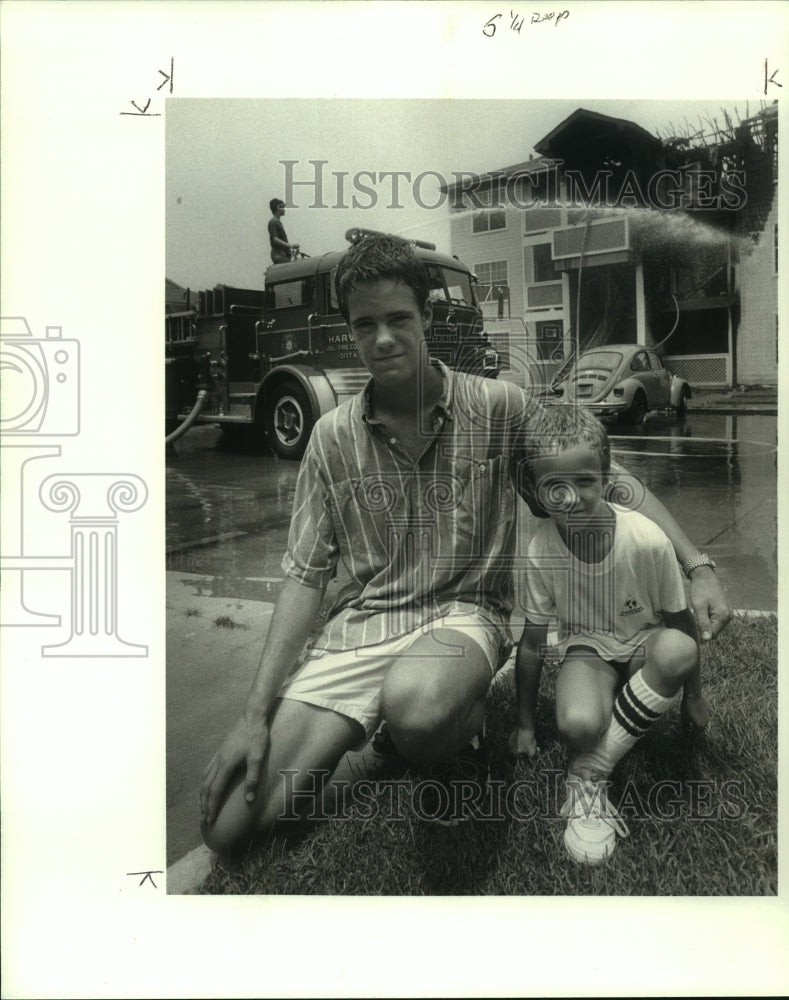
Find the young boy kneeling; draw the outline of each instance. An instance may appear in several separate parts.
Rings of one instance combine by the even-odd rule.
[[[687,606],[682,579],[673,548],[662,530],[642,514],[604,500],[610,466],[608,435],[597,419],[582,407],[555,405],[546,407],[519,455],[518,482],[521,495],[548,516],[537,528],[528,550],[524,603],[526,619],[517,654],[516,671],[519,724],[509,742],[515,755],[535,756],[535,709],[549,623],[558,619],[558,654],[561,664],[556,683],[556,715],[559,732],[575,752],[567,773],[567,797],[561,813],[569,819],[564,838],[567,851],[577,862],[598,863],[613,852],[617,834],[626,835],[628,830],[606,798],[606,780],[619,760],[669,707],[681,686],[686,688],[683,714],[700,728],[706,725],[709,710],[701,691],[695,621]]]

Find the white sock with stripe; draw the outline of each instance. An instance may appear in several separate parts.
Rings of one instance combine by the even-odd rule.
[[[614,701],[611,724],[593,750],[578,754],[571,763],[569,769],[572,774],[595,774],[602,778],[607,777],[621,758],[625,755],[654,723],[672,704],[676,696],[666,698],[656,692],[648,685],[643,676],[643,670],[638,670],[627,682],[617,695]]]

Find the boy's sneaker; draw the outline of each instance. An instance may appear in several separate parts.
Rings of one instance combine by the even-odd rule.
[[[627,826],[607,799],[606,788],[607,782],[603,780],[586,779],[569,773],[566,782],[567,797],[560,811],[560,815],[569,819],[564,836],[565,847],[573,859],[579,863],[598,864],[612,854],[616,846],[616,836],[628,837],[629,833]]]
[[[417,787],[419,791],[415,796],[414,805],[421,819],[447,826],[452,826],[479,815],[487,795],[489,776],[488,755],[484,734],[480,733],[471,744],[464,747],[452,758],[435,763],[419,771],[424,776]]]

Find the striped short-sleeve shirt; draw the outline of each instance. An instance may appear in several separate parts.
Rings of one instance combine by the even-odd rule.
[[[512,384],[451,371],[439,362],[445,388],[432,413],[432,427],[424,434],[424,449],[417,460],[402,447],[395,432],[370,415],[370,386],[318,420],[301,464],[283,570],[290,577],[309,587],[325,588],[342,562],[348,579],[331,608],[326,623],[314,641],[315,648],[337,651],[371,646],[473,605],[506,638],[511,607],[516,498],[510,475],[510,458],[518,436],[535,408],[527,394]]]

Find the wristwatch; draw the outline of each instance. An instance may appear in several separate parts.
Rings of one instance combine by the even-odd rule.
[[[682,564],[682,569],[685,575],[689,578],[692,571],[697,568],[703,566],[708,566],[714,570],[716,568],[716,564],[707,553],[702,553],[697,556],[690,559]]]

